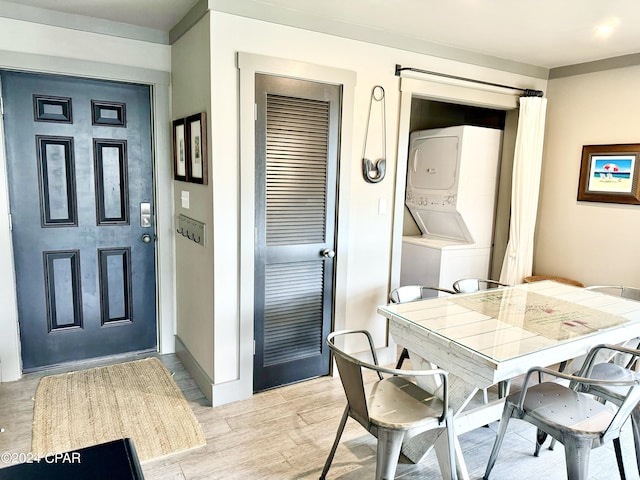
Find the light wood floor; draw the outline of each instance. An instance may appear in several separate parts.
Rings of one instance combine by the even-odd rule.
[[[202,425],[207,439],[207,446],[143,463],[143,469],[146,480],[197,480],[204,479],[272,480],[317,479],[322,469],[345,405],[344,395],[338,378],[324,377],[258,394],[250,399],[212,409],[175,355],[162,355],[161,359],[174,376]],[[534,429],[523,422],[512,420],[491,478],[495,480],[558,480],[566,478],[563,448],[559,444],[553,452],[545,448],[538,458],[533,457]],[[44,373],[26,374],[20,381],[0,384],[0,427],[5,429],[0,435],[0,452],[30,452],[33,399],[38,382]],[[375,470],[375,439],[353,420],[349,421],[327,479],[362,480],[373,478]],[[481,479],[494,440],[497,422],[486,428],[480,428],[459,437],[472,479]],[[592,451],[589,478],[600,480],[619,479],[612,446],[606,446]],[[430,453],[421,463],[416,465],[401,457],[396,474],[398,479],[441,479],[434,453]],[[626,427],[622,443],[628,479],[638,479],[631,435]],[[82,364],[85,369],[114,361]],[[70,369],[58,369],[45,374],[59,373]]]

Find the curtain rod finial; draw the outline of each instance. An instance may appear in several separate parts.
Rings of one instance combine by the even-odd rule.
[[[542,97],[544,96],[544,92],[540,90],[529,89],[525,89],[523,95],[523,96],[528,97]]]

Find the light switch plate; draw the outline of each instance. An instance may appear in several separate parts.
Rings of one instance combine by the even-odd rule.
[[[380,198],[379,197],[378,208],[378,214],[381,215],[385,215],[387,212],[387,199],[384,197]]]
[[[190,207],[190,202],[189,191],[181,191],[181,204],[182,208],[189,209]]]

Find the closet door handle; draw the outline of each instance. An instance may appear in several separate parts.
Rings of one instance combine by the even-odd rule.
[[[333,249],[325,248],[320,253],[323,257],[328,258],[334,258],[335,256],[335,251],[331,250]]]

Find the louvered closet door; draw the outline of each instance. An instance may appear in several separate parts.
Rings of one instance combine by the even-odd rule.
[[[329,374],[329,353],[324,341],[332,325],[335,223],[341,90],[339,86],[265,75],[256,75],[256,180],[255,327],[254,390],[258,391],[322,375]]]

